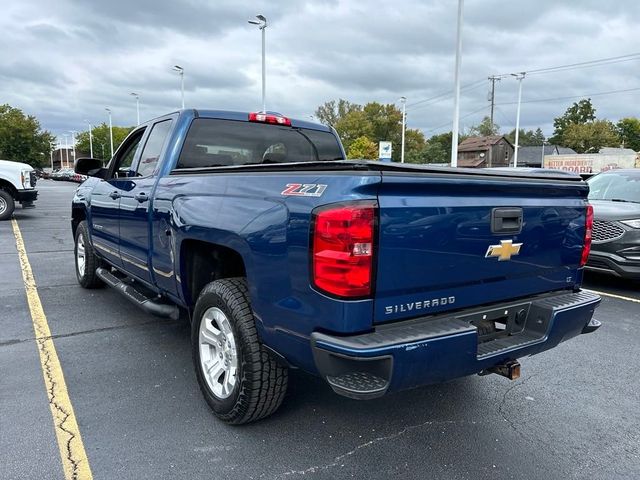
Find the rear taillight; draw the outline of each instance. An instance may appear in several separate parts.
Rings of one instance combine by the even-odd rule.
[[[591,205],[587,205],[586,213],[585,230],[584,244],[580,263],[580,267],[585,266],[590,252],[592,240],[593,218],[593,208]]]
[[[283,116],[278,114],[274,114],[258,112],[249,113],[249,121],[287,126],[291,126],[291,122],[289,118]]]
[[[373,259],[377,204],[372,201],[344,203],[319,208],[314,211],[312,238],[312,284],[318,289],[329,294],[344,298],[361,298],[370,296],[372,291]]]

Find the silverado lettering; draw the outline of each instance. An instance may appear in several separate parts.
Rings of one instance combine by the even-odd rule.
[[[419,310],[448,305],[455,303],[455,296],[451,296],[447,297],[444,297],[414,302],[395,305],[390,305],[385,307],[385,314],[389,314],[401,312],[401,313],[410,312],[414,310]]]

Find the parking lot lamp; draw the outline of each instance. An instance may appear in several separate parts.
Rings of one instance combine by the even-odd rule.
[[[69,165],[68,152],[68,144],[67,139],[68,135],[67,134],[63,134],[64,140],[64,144],[66,161],[66,165],[67,169]],[[62,166],[61,167],[62,169]]]
[[[544,168],[544,155],[545,157],[544,149],[545,145],[549,143],[545,140],[543,140],[542,143],[541,160],[541,168]]]
[[[404,163],[405,151],[405,141],[406,119],[406,96],[401,96],[400,100],[402,104],[402,124],[401,147],[401,163]]]
[[[130,95],[135,97],[136,103],[137,124],[138,125],[140,124],[140,120],[139,103],[139,96],[137,93],[133,92],[131,92]]]
[[[267,18],[263,15],[259,14],[255,17],[259,20],[248,20],[248,23],[255,25],[258,25],[260,31],[261,29],[262,37],[262,111],[266,113],[266,61],[265,57],[266,51],[265,42],[266,44],[265,36],[265,32],[267,25]]]
[[[173,68],[174,71],[178,72],[181,78],[181,99],[182,109],[186,108],[185,107],[184,92],[184,68],[176,64]]]
[[[515,74],[510,74],[517,79],[519,83],[518,92],[517,110],[516,119],[516,124],[514,152],[514,161],[513,168],[517,167],[518,156],[519,144],[519,130],[520,118],[521,102],[522,86],[522,82],[527,72],[522,72]]]
[[[55,142],[50,142],[50,156],[51,170],[53,173],[53,165],[54,167],[53,160],[53,153],[55,149]]]
[[[76,154],[75,145],[76,144],[75,137],[75,133],[78,133],[74,130],[70,130],[72,131],[68,131],[71,133],[71,137],[73,154],[73,164],[75,165],[76,158]]]
[[[456,55],[454,77],[454,107],[452,131],[451,167],[457,167],[458,146],[459,126],[459,111],[460,89],[460,70],[461,64],[462,42],[463,0],[458,0],[457,32],[456,49]]]
[[[112,113],[110,108],[106,107],[105,109],[108,113],[109,123],[110,143],[110,147],[111,157],[113,157],[114,150],[113,149],[113,142],[112,121]]]
[[[93,154],[92,133],[92,127],[91,123],[87,120],[85,120],[89,127],[89,133],[90,151],[90,157],[94,159]]]

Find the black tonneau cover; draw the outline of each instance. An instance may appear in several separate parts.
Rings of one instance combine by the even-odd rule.
[[[559,170],[536,168],[460,168],[441,166],[432,166],[428,164],[403,164],[364,160],[337,160],[329,161],[257,164],[199,168],[185,168],[175,169],[170,173],[173,175],[221,172],[250,172],[297,171],[339,171],[344,170],[389,172],[425,174],[456,175],[462,175],[524,179],[553,180],[577,182],[583,181],[580,176],[571,172]]]

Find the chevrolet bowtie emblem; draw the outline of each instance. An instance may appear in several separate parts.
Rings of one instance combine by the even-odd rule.
[[[501,240],[499,245],[491,245],[489,246],[485,255],[485,258],[494,257],[498,257],[498,261],[503,261],[510,260],[512,256],[519,254],[522,243],[514,244],[512,240]]]

